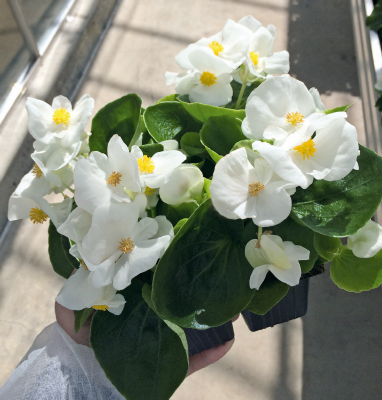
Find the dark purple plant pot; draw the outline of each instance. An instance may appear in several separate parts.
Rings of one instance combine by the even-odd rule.
[[[189,357],[194,355],[210,349],[222,344],[226,343],[234,338],[234,333],[233,326],[231,321],[230,321],[218,327],[215,327],[204,330],[200,330],[188,328],[184,328],[188,344],[189,352]]]
[[[242,315],[250,331],[254,332],[260,330],[304,316],[307,312],[308,302],[309,280],[308,278],[322,273],[325,271],[323,265],[317,265],[312,270],[305,274],[302,274],[299,284],[290,288],[286,296],[270,310],[265,315],[258,315],[247,310],[242,310]]]

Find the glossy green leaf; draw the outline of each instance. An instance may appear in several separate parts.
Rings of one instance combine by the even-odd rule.
[[[272,234],[280,236],[284,241],[289,241],[297,245],[304,247],[310,251],[310,255],[309,260],[303,260],[299,261],[301,267],[302,273],[306,273],[313,267],[318,256],[316,249],[314,247],[314,232],[310,229],[301,225],[297,224],[292,218],[289,217],[285,220],[277,225],[266,228],[263,230],[271,230]]]
[[[246,307],[246,309],[256,314],[260,315],[264,315],[280,301],[287,294],[289,289],[289,285],[280,281],[273,276],[269,271],[266,278],[258,290],[256,290],[254,295],[251,301]]]
[[[174,227],[174,234],[176,235],[183,226],[188,220],[188,218],[182,218],[184,219],[179,220],[177,224]]]
[[[188,370],[188,355],[181,338],[176,332],[151,309],[142,296],[143,282],[136,279],[123,292],[126,302],[122,315],[116,316],[108,312],[99,311],[94,315],[91,326],[91,344],[97,358],[107,377],[126,399],[143,400],[169,400],[172,395],[185,378]]]
[[[158,143],[155,143],[151,144],[141,145],[140,148],[142,150],[143,154],[149,156],[147,157],[152,157],[155,153],[163,151],[164,149],[163,145],[162,145]]]
[[[210,190],[210,186],[212,182],[212,180],[205,178],[204,179],[204,189],[206,193],[209,196],[207,197],[211,197]]]
[[[375,31],[378,32],[382,27],[382,4],[379,0],[375,5],[372,12],[366,19],[366,25],[370,27],[370,29]]]
[[[332,109],[322,111],[326,114],[329,114],[337,112],[347,112],[347,111],[352,104],[348,104],[350,105],[347,105],[339,107]]]
[[[177,100],[179,96],[178,94],[172,94],[167,96],[166,96],[155,102],[155,104],[158,104],[162,102],[170,102],[177,101]]]
[[[188,103],[180,101],[180,102],[187,111],[189,113],[195,118],[202,123],[206,122],[210,117],[228,116],[242,120],[245,118],[245,110],[237,110],[220,107],[217,107],[205,104],[197,103]]]
[[[359,165],[359,170],[353,170],[344,178],[334,182],[316,181],[306,189],[298,188],[296,192],[292,197],[293,210],[297,217],[308,227],[324,235],[341,237],[354,234],[370,220],[381,202],[382,196],[382,158],[371,150],[360,145],[360,155],[357,160]]]
[[[337,237],[333,237],[322,235],[315,231],[314,238],[314,246],[319,255],[325,259],[325,260],[329,261],[333,260],[334,256],[338,254],[339,251],[342,246],[341,240]]]
[[[203,126],[200,132],[201,141],[215,162],[218,162],[221,157],[229,154],[232,148],[237,142],[248,139],[243,134],[241,130],[241,121],[238,120],[229,116],[222,116],[220,117],[211,117]]]
[[[172,102],[166,102],[166,101],[154,105],[147,108],[144,114],[144,122],[150,134],[156,142],[173,139],[180,141],[181,137],[187,132],[200,132],[201,124],[194,119],[191,115],[189,115],[182,105],[178,101]]]
[[[240,109],[244,109],[246,104],[247,99],[254,89],[255,89],[266,79],[259,78],[258,80],[245,88],[240,107]],[[225,106],[228,108],[235,108],[242,85],[242,84],[237,82],[233,80],[232,82],[231,80],[231,85],[233,90],[233,94],[232,101]]]
[[[134,94],[129,94],[108,104],[97,113],[93,119],[91,129],[92,134],[89,140],[89,144],[91,151],[98,151],[107,154],[107,146],[109,141],[113,135],[118,134],[124,142],[125,144],[130,145],[132,140],[138,131],[140,132],[140,112],[142,101],[138,95]]]
[[[69,253],[70,243],[68,238],[58,233],[54,225],[50,220],[48,231],[48,242],[49,246],[48,251],[50,260],[52,265],[55,272],[65,278],[68,279],[75,268],[79,268],[79,261]]]
[[[201,144],[199,133],[195,132],[187,132],[186,134],[182,136],[180,143],[181,144],[181,148],[189,155],[196,155],[201,154],[206,152],[206,150],[202,143]]]
[[[81,328],[83,325],[94,311],[94,309],[92,308],[86,308],[78,311],[74,310],[75,321],[74,326],[75,333],[79,333],[78,332]]]
[[[221,216],[213,207],[209,198],[193,214],[175,237],[156,268],[153,281],[153,292],[152,299],[156,309],[163,318],[184,327],[192,327],[202,329],[211,326],[218,326],[228,321],[243,310],[252,297],[254,292],[249,286],[249,279],[253,270],[244,255],[244,246],[240,239],[244,225],[242,220],[229,220]]]
[[[172,206],[167,204],[160,200],[158,201],[157,208],[157,215],[164,215],[172,224],[174,226],[181,220],[185,218],[189,218],[192,214],[198,207],[197,203],[192,202],[188,203],[183,203],[178,206]]]
[[[351,250],[344,249],[339,256],[334,257],[330,270],[330,274],[333,281],[337,286],[350,292],[356,292],[367,291],[376,287],[382,283],[382,251],[378,252],[374,257],[368,258],[359,258],[355,256]]]

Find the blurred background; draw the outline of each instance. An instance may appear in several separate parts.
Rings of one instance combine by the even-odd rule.
[[[221,30],[227,19],[239,20],[246,15],[251,14],[264,25],[273,24],[276,28],[275,51],[288,50],[290,54],[291,75],[318,89],[326,109],[353,103],[348,112],[348,121],[358,129],[359,141],[381,154],[380,116],[374,107],[375,97],[373,85],[381,66],[380,46],[364,25],[365,16],[372,11],[373,2],[360,0],[39,0],[0,0],[0,386],[4,383],[42,329],[55,320],[53,304],[64,280],[52,271],[47,252],[47,224],[34,225],[28,220],[9,223],[6,218],[8,200],[23,175],[31,169],[32,136],[28,135],[25,102],[28,95],[51,103],[54,96],[63,94],[74,102],[86,92],[95,99],[95,113],[107,103],[133,91],[142,97],[144,108],[173,91],[174,87],[166,87],[164,77],[166,71],[180,71],[173,58],[187,45]],[[252,334],[240,318],[235,324],[236,343],[228,355],[217,363],[187,378],[174,395],[173,400],[241,399],[272,400],[381,400],[382,346],[381,289],[355,295],[338,289],[330,279],[328,266],[325,274],[311,278],[308,313],[305,317]]]

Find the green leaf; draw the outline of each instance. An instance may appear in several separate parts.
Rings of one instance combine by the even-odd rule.
[[[181,147],[187,154],[192,155],[196,155],[200,154],[205,153],[206,150],[202,143],[201,144],[199,133],[195,132],[187,132],[181,139],[180,144],[181,142]]]
[[[143,282],[136,279],[122,293],[126,301],[122,315],[116,316],[108,312],[97,311],[93,318],[91,326],[91,345],[100,364],[108,378],[123,396],[128,399],[141,400],[168,400],[185,378],[188,370],[188,356],[181,337],[176,332],[151,309],[142,296]]]
[[[50,220],[48,231],[48,242],[49,246],[48,251],[50,260],[54,270],[56,273],[67,279],[69,278],[74,269],[79,267],[79,261],[69,253],[70,243],[68,238],[58,233],[54,225]]]
[[[332,182],[321,180],[315,181],[306,189],[297,188],[296,193],[292,196],[293,210],[297,217],[308,227],[324,235],[341,237],[355,234],[373,215],[381,202],[382,196],[382,159],[375,152],[360,145],[360,155],[357,160],[359,165],[359,170],[352,170],[345,178]]]
[[[180,102],[187,111],[189,113],[196,119],[202,123],[206,122],[210,117],[224,116],[224,115],[228,116],[242,120],[245,118],[245,110],[237,110],[218,107],[213,106],[205,104],[197,103],[188,103],[181,101]]]
[[[78,311],[74,310],[75,321],[74,326],[75,333],[79,333],[78,332],[93,312],[95,310],[92,308],[85,308],[85,309]]]
[[[259,315],[264,315],[272,308],[288,293],[289,289],[289,285],[276,279],[272,273],[268,272],[266,278],[258,290],[256,290],[254,295],[252,299],[246,307],[247,310]]]
[[[298,261],[301,267],[302,273],[306,273],[313,267],[318,256],[316,249],[314,247],[314,232],[310,229],[301,225],[297,224],[292,218],[289,217],[285,220],[277,225],[266,228],[263,230],[271,230],[273,234],[281,237],[285,241],[290,241],[296,245],[299,245],[309,250],[310,254],[309,260],[304,260]]]
[[[195,155],[191,156],[189,156],[185,161],[185,163],[192,164],[196,166],[200,169],[202,169],[204,165],[205,161],[205,158],[201,156]]]
[[[322,235],[315,231],[314,238],[314,246],[319,255],[325,259],[325,260],[330,261],[336,256],[342,246],[341,240],[339,238]]]
[[[210,186],[212,182],[212,180],[205,178],[204,179],[204,189],[206,193],[209,196],[207,197],[211,197],[210,190]]]
[[[178,94],[172,94],[167,96],[166,96],[155,102],[155,104],[158,104],[162,102],[170,102],[177,101],[177,100],[179,96]]]
[[[178,222],[174,227],[174,234],[176,235],[182,227],[188,220],[188,218],[184,218],[179,221]]]
[[[202,125],[198,122],[190,115],[187,112],[179,102],[175,101],[176,102],[162,102],[154,105],[147,108],[144,114],[144,122],[150,134],[156,142],[173,139],[180,141],[181,137],[187,132],[199,132]]]
[[[329,114],[337,112],[347,112],[347,111],[352,104],[348,104],[348,105],[343,106],[332,109],[322,111],[326,114]]]
[[[134,94],[129,94],[108,104],[97,113],[93,119],[91,129],[92,134],[89,140],[89,144],[91,151],[98,151],[107,154],[107,146],[109,141],[113,135],[118,134],[124,142],[125,144],[129,145],[138,131],[140,132],[140,112],[142,101],[138,95]]]
[[[374,7],[373,11],[366,19],[366,25],[372,30],[377,31],[382,28],[382,3],[378,2]]]
[[[149,156],[147,157],[152,157],[155,153],[163,151],[164,149],[163,145],[162,145],[158,143],[152,143],[154,144],[149,144],[141,145],[140,148],[142,150],[143,154]]]
[[[247,99],[254,89],[255,89],[266,79],[259,78],[258,80],[245,88],[240,107],[242,109],[244,109],[246,104]],[[234,108],[238,99],[239,94],[242,86],[242,84],[237,82],[233,80],[232,82],[231,80],[231,85],[233,90],[233,94],[232,101],[225,106],[228,108]]]
[[[238,120],[229,116],[222,116],[218,117],[211,117],[203,126],[200,132],[201,141],[215,162],[218,162],[221,157],[229,154],[234,145],[238,142],[246,139],[241,130],[241,121]]]
[[[350,292],[356,292],[367,291],[379,286],[382,282],[382,251],[379,251],[374,257],[368,258],[359,258],[355,256],[351,250],[344,249],[339,256],[334,257],[330,270],[330,274],[333,281],[337,286]]]
[[[241,140],[234,145],[231,150],[231,152],[238,149],[243,147],[250,150],[254,150],[252,148],[252,143],[254,143],[254,140],[250,140],[246,139],[247,140]]]
[[[183,203],[178,206],[172,206],[167,204],[160,200],[158,201],[157,208],[157,214],[166,216],[166,217],[172,224],[174,227],[181,220],[185,218],[189,218],[192,214],[198,207],[197,203],[192,202],[188,203]]]
[[[249,286],[249,279],[253,270],[244,255],[244,246],[240,240],[244,225],[242,220],[229,220],[221,216],[213,207],[209,198],[193,214],[175,237],[158,264],[154,273],[152,299],[158,313],[163,318],[184,327],[190,327],[204,329],[210,326],[219,326],[228,321],[243,310],[252,297],[254,292]]]

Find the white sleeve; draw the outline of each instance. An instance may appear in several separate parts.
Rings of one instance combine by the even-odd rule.
[[[56,322],[44,329],[35,340],[31,348],[0,390],[0,400],[105,400],[120,400],[124,398],[109,381],[96,359],[93,350],[86,346],[75,343]]]

